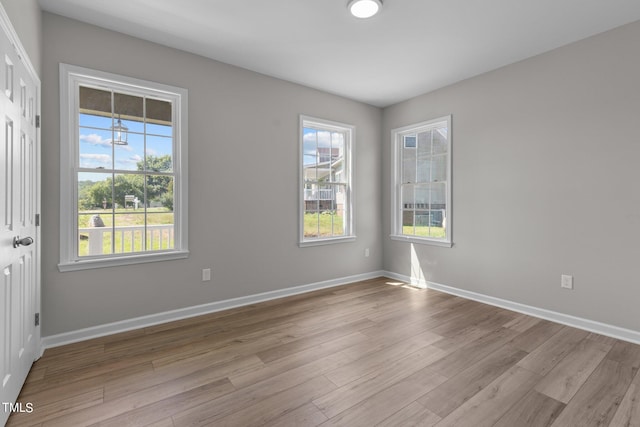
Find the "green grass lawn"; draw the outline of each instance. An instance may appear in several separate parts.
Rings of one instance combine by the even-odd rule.
[[[89,220],[94,215],[99,215],[107,228],[112,227],[115,218],[116,227],[127,226],[143,226],[145,222],[144,209],[134,210],[130,209],[118,209],[114,212],[110,210],[100,210],[80,211],[78,219],[79,228],[89,228]],[[122,232],[115,232],[115,245],[112,246],[112,233],[103,233],[103,254],[120,253],[138,252],[143,250],[143,244],[144,234],[142,230]],[[165,208],[147,208],[147,225],[165,225],[174,223],[174,214]],[[147,250],[173,249],[173,239],[168,230],[162,230],[162,244],[160,240],[160,231],[155,231],[153,242],[150,235],[147,236]],[[79,243],[79,256],[89,256],[89,244],[87,232],[81,232]]]
[[[309,213],[304,214],[304,238],[325,237],[340,236],[344,236],[343,222],[343,218],[344,217],[329,213],[321,213],[319,214]]]
[[[403,235],[412,236],[422,237],[441,238],[446,238],[446,232],[445,228],[441,227],[416,226],[414,231],[414,227],[410,225],[409,226],[405,225],[403,228]]]

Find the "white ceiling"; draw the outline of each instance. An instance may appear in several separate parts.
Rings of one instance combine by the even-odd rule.
[[[371,20],[359,20],[348,15],[345,0],[38,0],[44,10],[231,64],[261,73],[340,95],[377,106],[383,107],[561,46],[630,22],[640,20],[640,0],[384,0],[382,12]]]

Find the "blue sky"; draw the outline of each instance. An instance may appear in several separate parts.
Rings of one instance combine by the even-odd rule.
[[[145,146],[144,123],[126,120],[122,120],[123,124],[128,127],[128,145],[112,145],[111,141],[113,137],[111,128],[112,124],[111,118],[85,114],[80,114],[79,121],[79,167],[84,168],[96,169],[98,168],[122,170],[137,170],[137,163],[144,159],[145,151],[147,155],[161,156],[172,153],[172,127],[152,124],[147,124],[146,147]],[[83,173],[83,178],[94,180]]]
[[[331,147],[332,143],[331,139],[333,138],[333,147],[344,147],[344,134],[337,132],[332,132],[307,128],[303,128],[303,150],[304,158],[303,163],[304,165],[315,164],[317,156],[317,147]],[[316,133],[317,135],[317,146],[316,143]]]

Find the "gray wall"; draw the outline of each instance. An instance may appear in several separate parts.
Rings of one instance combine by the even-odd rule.
[[[32,64],[39,76],[42,76],[41,67],[42,43],[41,16],[41,10],[36,0],[0,0],[1,3],[10,19],[12,24],[18,35],[22,44],[26,51]]]
[[[379,270],[382,266],[380,168],[380,109],[123,35],[55,15],[43,13],[43,183],[42,187],[43,217],[42,297],[43,337],[55,334],[174,309]],[[190,258],[183,260],[65,273],[58,272],[59,250],[59,66],[60,62],[72,64],[187,88],[189,92],[189,177],[190,195],[189,220]],[[355,160],[355,205],[357,241],[329,246],[298,248],[298,117],[300,113],[355,125],[357,129]],[[201,268],[212,268],[212,282],[201,282]],[[371,247],[371,256],[365,259],[364,250]]]
[[[404,275],[422,275],[426,280],[639,331],[640,271],[640,164],[640,57],[637,53],[640,36],[640,23],[634,23],[387,108],[383,111],[383,187],[384,269]],[[453,249],[390,241],[390,129],[452,113],[453,117]],[[562,273],[574,275],[574,291],[559,288]]]

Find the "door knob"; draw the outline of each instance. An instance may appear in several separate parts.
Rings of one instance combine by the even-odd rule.
[[[19,238],[21,237],[17,236],[13,238],[13,247],[16,248],[21,245],[25,246],[29,246],[30,245],[34,242],[33,238],[29,237],[25,237],[21,239]]]

